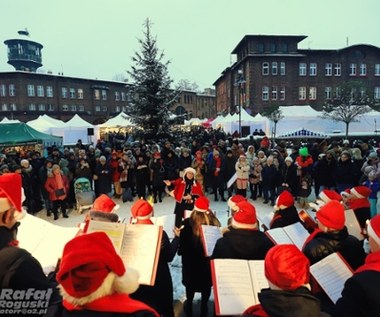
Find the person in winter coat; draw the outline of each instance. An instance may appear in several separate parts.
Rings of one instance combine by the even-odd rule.
[[[208,168],[210,183],[211,183],[214,195],[214,201],[218,201],[218,192],[220,196],[222,201],[226,201],[225,197],[224,196],[224,189],[225,185],[224,180],[224,161],[220,154],[220,152],[214,149],[213,154],[213,155],[208,164]]]
[[[266,234],[260,231],[258,227],[255,207],[247,201],[242,200],[236,203],[236,207],[231,222],[230,229],[224,233],[222,238],[217,241],[213,251],[212,258],[225,258],[236,259],[257,260],[264,259],[265,256],[270,248],[274,246],[273,242],[268,238]]]
[[[186,293],[185,312],[187,317],[192,316],[193,308],[193,301],[195,292],[201,292],[201,308],[200,317],[206,317],[208,313],[208,301],[211,294],[211,288],[212,284],[211,277],[211,273],[210,258],[205,256],[204,248],[201,239],[201,225],[212,225],[220,227],[220,222],[209,208],[209,202],[207,197],[203,196],[196,199],[193,211],[190,216],[183,221],[183,228],[180,234],[180,243],[178,253],[182,258],[182,282],[186,289]]]
[[[173,150],[169,150],[167,153],[166,158],[162,153],[164,152],[161,152],[161,156],[164,161],[164,165],[166,172],[166,179],[170,180],[174,180],[178,178],[179,177],[178,164],[178,158]]]
[[[228,182],[233,176],[236,172],[235,166],[236,166],[237,159],[233,154],[231,150],[227,150],[224,160],[224,171],[223,175],[224,177],[224,181],[227,185]],[[233,193],[234,187],[232,184],[231,186],[227,188],[228,196],[229,197],[231,197]]]
[[[337,187],[337,192],[342,192],[347,189],[352,188],[358,184],[354,182],[357,180],[357,175],[359,171],[356,168],[351,159],[351,154],[347,151],[343,151],[339,159],[338,160],[335,172],[335,180]]]
[[[274,164],[273,163],[273,156],[270,155],[267,159],[266,162],[263,167],[262,172],[262,182],[263,190],[264,202],[265,204],[269,202],[269,200],[271,201],[271,205],[274,206],[276,196],[275,191],[276,186],[278,177],[278,172]]]
[[[137,291],[130,295],[131,298],[144,302],[156,310],[162,317],[174,317],[173,302],[173,285],[168,263],[172,261],[178,249],[180,229],[178,228],[173,228],[176,237],[170,242],[167,233],[163,230],[160,253],[159,257],[155,282],[153,286],[145,285],[140,285]],[[150,219],[153,214],[153,207],[146,201],[142,199],[138,199],[131,207],[132,223],[137,224],[146,224],[151,225],[153,224]]]
[[[236,163],[235,168],[237,176],[236,185],[237,190],[237,194],[239,194],[245,197],[246,197],[248,182],[250,169],[250,165],[245,155],[240,155]]]
[[[60,168],[58,164],[54,164],[52,167],[52,174],[48,176],[45,184],[45,188],[49,194],[50,199],[52,202],[52,212],[54,215],[54,220],[58,220],[58,209],[60,208],[64,218],[68,218],[67,211],[67,194],[69,191],[69,182],[66,176],[62,173]]]
[[[202,191],[205,192],[204,184],[204,180],[206,173],[207,168],[205,160],[204,160],[202,151],[198,150],[197,150],[195,154],[195,156],[192,162],[191,166],[196,172],[195,176],[195,180],[202,186]]]
[[[297,195],[298,184],[299,180],[297,174],[297,168],[295,164],[293,163],[293,159],[289,156],[284,159],[285,164],[281,167],[280,172],[280,183],[279,181],[282,190],[286,190],[291,192],[294,197],[298,196]]]
[[[181,153],[178,159],[178,165],[179,175],[182,176],[184,171],[186,168],[191,166],[192,162],[192,158],[190,154],[190,150],[187,148],[183,148],[181,151]]]
[[[263,167],[258,157],[254,157],[256,158],[253,158],[253,161],[249,178],[249,183],[251,194],[251,199],[256,201],[257,197],[262,197],[262,171]]]
[[[114,150],[111,154],[111,158],[110,158],[108,163],[111,171],[112,179],[114,190],[114,196],[116,199],[120,198],[122,193],[122,189],[120,183],[121,167],[120,169],[118,153]]]
[[[330,150],[315,164],[313,170],[314,178],[319,185],[319,189],[318,194],[316,191],[316,196],[318,196],[319,192],[325,189],[334,189],[336,186],[334,175],[336,170],[336,165],[337,163],[335,157],[335,151]]]
[[[349,235],[345,223],[344,206],[336,200],[332,200],[327,203],[316,212],[316,216],[318,227],[308,238],[305,242],[303,249],[304,253],[310,261],[311,265],[319,261],[334,252],[340,252],[343,257],[354,270],[364,263],[365,254],[360,241],[356,237]]]
[[[86,178],[92,183],[93,176],[91,168],[89,162],[85,158],[81,158],[78,163],[75,170],[75,178],[79,178],[83,177]]]
[[[276,202],[274,208],[275,212],[270,224],[270,229],[287,226],[301,221],[297,210],[294,204],[294,199],[291,193],[285,190],[277,197]]]
[[[309,281],[310,279],[310,264],[308,260],[296,246],[289,244],[278,245],[269,250],[265,258],[265,274],[270,288],[262,289],[258,296],[260,303],[250,307],[244,312],[242,316],[270,317],[320,317],[329,315],[322,313],[319,301],[311,294]]]
[[[299,149],[299,157],[298,155],[295,161],[295,165],[297,166],[298,172],[298,176],[301,177],[306,177],[304,176],[310,177],[310,176],[312,172],[313,160],[311,155],[309,155],[307,147],[303,147]]]
[[[43,271],[40,263],[27,251],[18,245],[17,232],[20,225],[19,220],[23,217],[22,202],[22,184],[21,175],[14,173],[8,173],[0,176],[0,271],[1,291],[13,291],[9,296],[15,296],[16,292],[20,293],[32,290],[32,296],[38,294],[46,296],[47,304],[55,304],[60,301],[58,290],[48,279]],[[17,316],[20,314],[6,314],[3,306],[2,311],[2,316]],[[39,314],[28,314],[28,316],[42,316],[43,313]],[[20,303],[26,303],[25,298]],[[9,301],[5,298],[4,302]]]
[[[367,229],[368,230],[369,242],[371,252],[366,258],[364,265],[356,269],[353,276],[346,281],[342,293],[341,298],[336,302],[334,317],[374,317],[379,315],[380,307],[380,231],[380,215],[377,215],[369,221]]]
[[[103,232],[94,232],[88,234],[80,235],[69,241],[64,248],[60,266],[57,275],[57,279],[63,298],[63,305],[61,314],[54,317],[69,317],[90,316],[107,317],[112,316],[129,317],[159,317],[159,314],[152,308],[146,304],[140,301],[133,299],[128,295],[136,291],[139,286],[138,281],[138,272],[131,268],[125,268],[123,261],[116,251],[109,237]]]
[[[149,188],[150,178],[150,173],[148,165],[148,163],[145,159],[143,155],[139,155],[138,157],[137,155],[137,162],[135,167],[136,183],[136,190],[138,198],[142,198],[145,199],[147,191],[148,186]]]
[[[100,156],[99,161],[96,166],[94,171],[93,178],[95,182],[95,191],[96,197],[100,196],[102,194],[110,195],[110,194],[112,190],[112,177],[110,168],[107,162],[107,160],[105,156]]]
[[[194,177],[196,172],[193,168],[189,167],[184,172],[183,178],[179,178],[172,182],[169,180],[163,180],[171,196],[175,199],[176,203],[174,211],[175,215],[176,215],[175,224],[176,227],[180,227],[183,219],[185,210],[193,210],[194,206],[194,201],[199,197],[204,195],[202,189],[201,185],[195,181]]]
[[[162,201],[165,186],[164,181],[166,173],[165,171],[164,162],[161,158],[160,153],[161,152],[156,152],[153,154],[153,158],[150,162],[150,164],[149,168],[151,172],[151,177],[152,189],[154,201],[154,203],[157,203],[157,197],[160,204]]]

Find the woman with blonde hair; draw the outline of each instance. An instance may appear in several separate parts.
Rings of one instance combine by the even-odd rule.
[[[248,180],[249,178],[250,165],[245,155],[240,155],[238,161],[237,161],[235,166],[237,177],[236,184],[237,190],[237,194],[239,194],[245,197],[246,197]]]

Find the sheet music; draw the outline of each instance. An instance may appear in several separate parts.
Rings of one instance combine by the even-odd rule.
[[[99,232],[97,231],[105,232],[110,239],[118,253],[121,250],[124,236],[125,224],[121,223],[104,222],[91,220],[88,227],[87,233],[94,232]]]
[[[151,217],[151,221],[156,225],[160,225],[164,228],[163,229],[167,234],[169,238],[170,239],[174,239],[175,235],[174,233],[175,223],[175,214],[167,214],[169,215],[165,215],[157,217]]]
[[[299,221],[293,224],[285,227],[283,227],[283,228],[286,233],[297,247],[301,251],[304,244],[309,235],[309,233],[308,232]]]
[[[276,244],[293,244],[293,242],[283,229],[284,228],[276,228],[268,230],[265,233],[271,238],[273,239]]]
[[[262,225],[265,225],[268,229],[270,228],[270,224],[272,219],[274,215],[274,212],[270,212],[269,214],[266,214],[262,217],[257,217],[260,223],[260,231],[264,232],[264,228],[263,230]]]
[[[361,228],[359,223],[356,217],[355,212],[351,209],[347,210],[345,210],[345,225],[350,235],[354,236],[360,240],[362,240],[365,238],[364,237],[361,233]]]
[[[250,271],[247,260],[223,259],[212,260],[216,274],[213,274],[214,282],[214,295],[218,297],[217,300],[218,304],[217,311],[220,315],[240,315],[247,308],[255,304],[256,304],[256,298],[252,286],[250,275]],[[217,294],[215,294],[215,287],[216,289]]]
[[[333,253],[316,263],[309,268],[311,273],[325,292],[334,303],[341,297],[341,293],[344,287],[344,284],[348,278],[350,278],[353,274],[351,270],[348,266],[342,259],[338,253]]]
[[[256,303],[259,303],[258,294],[262,289],[270,287],[269,286],[268,281],[265,276],[265,269],[264,260],[250,260],[248,263],[250,268],[253,287]]]
[[[155,275],[155,267],[159,253],[161,241],[160,229],[162,232],[162,227],[148,224],[127,224],[125,227],[125,232],[120,254],[127,268],[131,267],[137,270],[140,273],[139,284],[154,285],[153,275]]]
[[[206,255],[207,256],[211,256],[213,252],[216,243],[218,239],[222,238],[221,228],[216,226],[207,225],[203,225],[201,226],[202,230],[202,241],[205,249]]]

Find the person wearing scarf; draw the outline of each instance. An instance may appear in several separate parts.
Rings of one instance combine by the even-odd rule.
[[[45,189],[48,191],[50,199],[52,202],[52,211],[54,215],[54,220],[58,220],[58,209],[60,206],[62,214],[64,218],[68,218],[67,211],[66,212],[67,207],[67,203],[66,198],[69,191],[69,182],[66,176],[62,174],[60,168],[58,164],[54,164],[52,168],[52,175],[47,178],[45,185]]]
[[[60,300],[58,291],[49,281],[44,273],[40,263],[28,252],[20,246],[17,237],[17,232],[20,225],[19,219],[23,216],[22,201],[22,184],[21,175],[14,173],[8,173],[0,176],[0,271],[0,284],[2,290],[7,289],[15,291],[25,291],[29,289],[33,289],[48,294],[49,292],[50,303]],[[31,314],[27,316],[40,316],[37,314],[33,315]]]
[[[191,211],[194,207],[194,203],[195,199],[201,196],[204,196],[202,186],[194,179],[196,172],[193,168],[189,167],[184,170],[183,178],[178,178],[174,181],[164,180],[164,182],[170,195],[175,199],[176,203],[175,207],[174,212],[176,216],[175,222],[175,226],[179,228],[182,224],[182,220],[184,217],[184,211],[187,210]]]
[[[212,187],[214,195],[214,201],[218,201],[218,191],[219,193],[222,201],[226,201],[225,197],[224,196],[224,179],[223,175],[224,171],[224,163],[220,155],[219,151],[215,150],[213,150],[212,155],[212,157],[209,162],[208,166],[208,170],[210,174],[210,180]]]
[[[355,271],[353,276],[346,281],[341,297],[336,304],[334,317],[372,317],[379,316],[380,308],[380,232],[380,214],[369,220],[367,229],[371,253],[367,257],[364,264]]]

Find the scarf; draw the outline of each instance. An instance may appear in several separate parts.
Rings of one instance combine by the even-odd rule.
[[[57,185],[57,189],[59,189],[64,188],[63,183],[62,175],[60,174],[55,174],[54,177],[55,175],[55,180]]]
[[[216,170],[218,169],[220,169],[221,165],[221,158],[219,157],[216,158],[215,156],[214,159],[216,162],[215,166],[216,168],[215,172],[214,170],[214,176],[218,176],[220,171],[221,170]]]
[[[16,222],[13,227],[9,229],[10,228],[4,227],[0,227],[0,249],[1,249],[6,246],[12,246],[16,247],[19,245],[19,241],[16,239],[18,228],[20,224],[20,222]]]
[[[365,271],[370,271],[368,270],[380,272],[380,252],[374,252],[376,253],[371,253],[366,257],[365,264],[358,268],[355,272],[355,273],[359,273]]]

